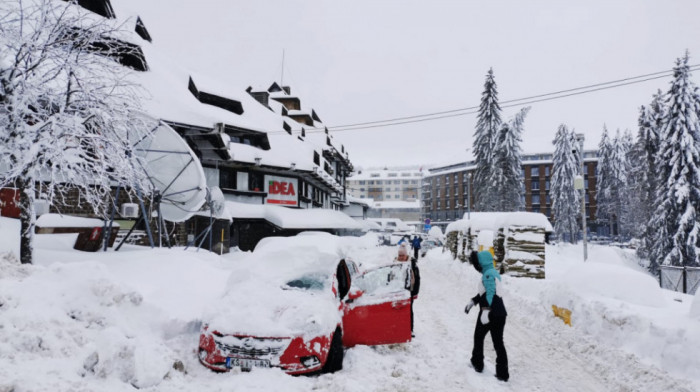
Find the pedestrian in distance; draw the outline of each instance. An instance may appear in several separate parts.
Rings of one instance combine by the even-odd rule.
[[[417,235],[414,235],[413,239],[411,241],[411,245],[414,251],[414,257],[417,261],[419,258],[419,254],[421,247],[422,238]]]
[[[506,382],[509,378],[507,352],[504,345],[503,336],[507,313],[499,290],[501,277],[493,265],[493,257],[489,251],[474,252],[470,254],[470,262],[482,275],[479,293],[469,301],[465,308],[465,313],[469,313],[470,309],[478,304],[480,308],[474,333],[474,341],[471,359],[471,364],[477,372],[483,372],[484,362],[483,345],[486,334],[490,332],[496,354],[496,379]]]
[[[415,258],[411,258],[408,254],[408,250],[406,244],[403,244],[399,246],[397,257],[393,261],[400,262],[411,262],[410,273],[410,279],[407,287],[410,291],[411,299],[410,311],[411,317],[411,337],[416,337],[413,331],[414,325],[414,319],[413,304],[418,295],[420,287],[420,272]]]

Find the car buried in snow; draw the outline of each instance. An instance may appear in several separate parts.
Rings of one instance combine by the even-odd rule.
[[[408,289],[411,271],[408,263],[392,263],[361,272],[352,260],[338,256],[353,238],[318,233],[313,235],[267,238],[260,242],[253,253],[233,269],[224,295],[209,311],[202,328],[199,341],[199,360],[204,366],[215,371],[227,371],[236,368],[246,371],[256,367],[276,367],[294,375],[336,371],[342,369],[345,348],[357,345],[375,345],[410,342],[411,338],[410,315],[411,294]]]

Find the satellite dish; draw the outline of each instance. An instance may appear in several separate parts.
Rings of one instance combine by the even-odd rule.
[[[212,214],[217,217],[222,217],[224,212],[225,206],[225,198],[223,193],[219,187],[215,186],[210,188],[210,206]]]
[[[160,196],[160,212],[162,219],[173,222],[182,222],[191,217],[193,213],[199,210],[206,201],[206,179],[200,161],[184,140],[178,133],[165,123],[142,114],[144,122],[149,125],[150,132],[146,135],[141,137],[133,144],[134,150],[134,155],[138,157],[154,188],[153,191]]]

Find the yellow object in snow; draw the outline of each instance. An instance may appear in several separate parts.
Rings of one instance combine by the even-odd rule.
[[[564,308],[557,307],[556,305],[552,305],[552,308],[555,316],[563,320],[565,324],[571,326],[571,310]]]
[[[494,268],[498,267],[497,266],[496,263],[495,252],[493,247],[490,247],[487,249],[486,250],[484,245],[479,245],[479,252],[485,250],[489,251],[492,255],[493,256],[493,260]]]

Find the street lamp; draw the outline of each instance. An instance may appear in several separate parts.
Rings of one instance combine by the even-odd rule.
[[[577,175],[574,181],[574,188],[581,191],[581,210],[582,216],[581,221],[582,227],[583,247],[584,261],[587,261],[587,244],[586,221],[585,198],[586,193],[584,176],[585,178],[584,165],[584,154],[583,150],[584,134],[578,133],[574,135],[579,145],[580,171],[580,175]]]

